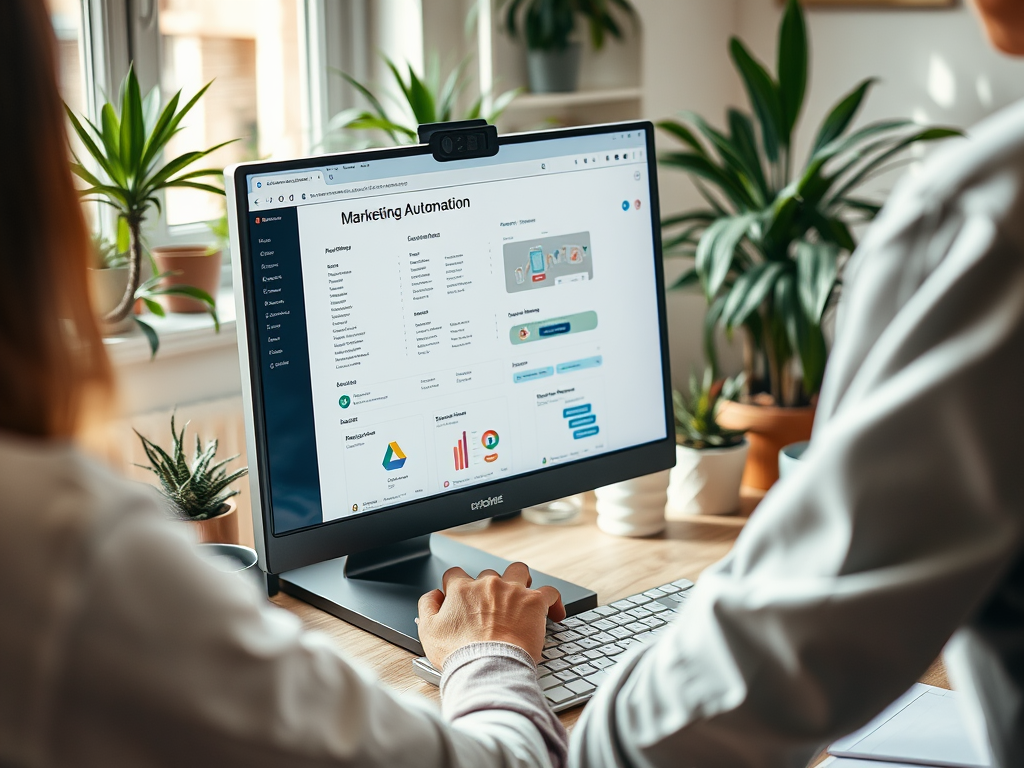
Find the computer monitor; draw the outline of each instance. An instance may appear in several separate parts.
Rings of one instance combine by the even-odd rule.
[[[641,122],[503,136],[495,156],[441,163],[426,145],[234,166],[226,172],[256,545],[263,570],[280,576],[281,588],[414,651],[420,650],[415,627],[415,599],[436,586],[447,565],[463,565],[470,573],[505,562],[432,533],[671,467],[675,456],[653,127]],[[534,580],[559,587],[570,611],[594,607],[594,593],[537,573]]]

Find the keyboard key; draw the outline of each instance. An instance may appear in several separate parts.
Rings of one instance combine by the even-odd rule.
[[[545,637],[544,647],[545,649],[554,647],[559,645],[559,641],[551,636]]]
[[[542,656],[546,659],[551,660],[560,658],[564,655],[562,651],[558,648],[550,648],[542,651]]]
[[[660,588],[654,588],[643,593],[649,598],[654,599],[661,597],[668,593],[663,592]]]
[[[577,617],[570,617],[565,619],[561,622],[564,627],[571,629],[583,625],[584,622]]]
[[[665,604],[669,601],[664,602],[661,600],[655,600],[645,606],[645,609],[653,613],[659,613],[668,610],[674,606]]]
[[[641,619],[650,616],[651,612],[645,607],[637,607],[626,611],[626,614],[633,617],[637,619]]]
[[[601,649],[605,654],[607,656],[615,656],[624,652],[625,648],[620,640],[619,643],[607,645]]]
[[[636,637],[628,637],[618,641],[617,645],[625,649],[627,649],[631,646],[637,643]]]
[[[542,690],[546,690],[560,684],[560,682],[554,675],[547,675],[537,680]]]
[[[647,631],[648,627],[644,624],[640,622],[635,622],[625,626],[624,628],[634,635],[640,633]],[[567,653],[571,652],[569,650],[563,647],[563,650]]]
[[[590,650],[598,647],[602,644],[593,638],[581,638],[577,644],[586,650]]]
[[[601,630],[592,625],[584,625],[574,630],[585,637],[591,636],[598,633]]]
[[[574,666],[584,663],[588,660],[582,653],[569,656],[565,657],[565,660],[570,664]]]
[[[578,675],[571,669],[566,669],[555,674],[554,677],[560,681],[565,682],[575,679]]]
[[[635,606],[629,599],[624,599],[615,602],[610,605],[617,610],[626,610]]]
[[[642,594],[641,594],[628,597],[627,600],[635,605],[641,605],[650,601],[652,599]]]
[[[546,622],[547,633],[550,634],[556,632],[565,631],[566,627],[560,623],[547,619]]]
[[[617,610],[610,606],[599,606],[593,610],[601,616],[609,616],[617,612]]]
[[[591,625],[599,631],[607,631],[616,626],[613,622],[607,619],[600,619]]]
[[[601,670],[596,673],[587,677],[585,681],[597,686],[599,685],[607,678],[608,674],[606,671]]]
[[[577,695],[581,695],[595,691],[596,685],[586,680],[581,679],[567,683],[565,687]]]
[[[554,635],[554,637],[560,642],[568,642],[576,640],[583,636],[572,630],[568,630]]]
[[[651,616],[641,620],[641,623],[646,624],[648,627],[653,628],[664,626],[665,622],[661,619],[656,616]]]
[[[672,584],[667,584],[669,585],[664,585],[658,588],[663,594],[672,594],[680,591],[680,588]]]
[[[562,686],[558,686],[544,692],[545,697],[554,704],[560,704],[572,698],[577,695]]]
[[[616,615],[609,618],[609,622],[610,621],[619,626],[622,626],[633,622],[635,620],[626,613],[621,613]]]
[[[598,670],[590,664],[586,663],[574,667],[572,670],[574,672],[579,676],[583,677],[592,674]]]
[[[604,653],[602,648],[599,648],[586,651],[584,655],[592,662],[597,659],[604,659]]]
[[[602,644],[610,643],[615,641],[615,638],[610,634],[606,632],[601,632],[595,635],[594,635],[592,639]]]
[[[590,664],[600,670],[611,666],[615,663],[614,660],[606,657],[591,660]]]
[[[617,627],[608,632],[617,639],[622,639],[630,637],[633,633],[627,629],[623,627]]]
[[[568,643],[563,643],[559,648],[564,654],[568,655],[580,653],[584,650],[583,647],[574,642],[570,642]]]
[[[601,617],[601,615],[592,610],[579,614],[575,616],[580,620],[585,623],[589,623],[598,619]]]
[[[539,667],[542,671],[542,675],[546,671],[552,673],[561,671],[570,667],[570,665],[562,659],[556,659],[554,660],[542,662]]]
[[[676,581],[672,582],[672,584],[680,588],[680,590],[688,590],[694,586],[694,582],[687,579],[681,579]]]

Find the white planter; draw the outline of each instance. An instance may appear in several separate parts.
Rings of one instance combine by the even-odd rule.
[[[697,449],[684,446],[676,446],[676,466],[672,469],[669,483],[667,512],[677,514],[695,514],[714,515],[729,514],[739,510],[741,481],[746,461],[749,445],[745,441],[739,445],[727,448]]]
[[[595,490],[598,527],[605,532],[616,536],[641,537],[655,535],[666,528],[665,513],[669,474],[669,470],[599,488]]]
[[[98,317],[102,318],[116,307],[124,295],[128,282],[129,270],[127,266],[107,269],[88,269],[88,276],[93,307]],[[115,323],[107,323],[101,322],[101,331],[106,335],[120,334],[132,331],[135,325],[133,317],[130,313],[127,317]]]

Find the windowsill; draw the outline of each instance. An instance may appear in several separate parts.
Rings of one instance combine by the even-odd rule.
[[[217,308],[221,326],[219,334],[214,330],[212,319],[208,314],[169,314],[164,319],[148,313],[141,318],[153,327],[159,335],[160,345],[155,360],[159,361],[222,348],[235,348],[236,341],[234,297],[231,288],[222,288],[217,295]],[[109,356],[115,367],[150,362],[151,352],[147,339],[137,327],[128,333],[104,338]]]

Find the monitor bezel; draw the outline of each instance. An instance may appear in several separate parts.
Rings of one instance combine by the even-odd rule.
[[[249,477],[255,542],[262,570],[275,574],[458,526],[669,468],[675,464],[675,440],[660,213],[653,125],[646,120],[498,136],[499,146],[643,130],[646,138],[651,222],[663,383],[666,438],[570,463],[544,468],[498,481],[282,533],[274,533],[259,356],[247,351],[258,348],[256,325],[252,320],[255,305],[248,232],[248,189],[245,177],[255,174],[288,172],[335,164],[430,155],[428,144],[358,151],[289,160],[236,164],[225,171],[232,245],[236,317],[249,464]],[[473,502],[501,496],[501,503],[473,511]]]

